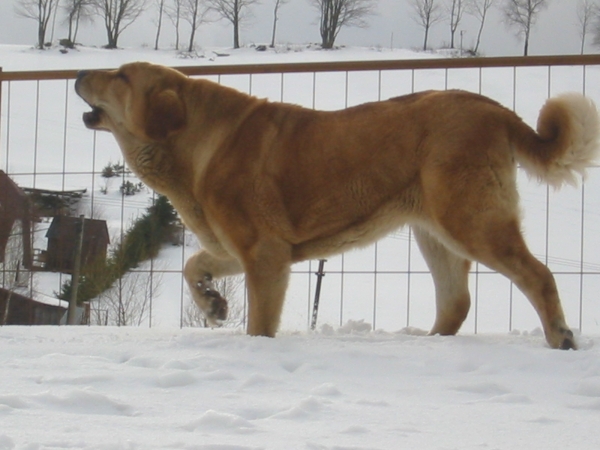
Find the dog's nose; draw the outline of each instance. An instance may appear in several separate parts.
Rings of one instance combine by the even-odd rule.
[[[79,90],[79,85],[82,79],[89,74],[89,71],[87,70],[82,70],[77,73],[77,75],[75,83],[75,90],[78,94]]]
[[[83,78],[90,73],[89,72],[88,70],[82,70],[77,73],[77,78],[76,78],[78,81]]]

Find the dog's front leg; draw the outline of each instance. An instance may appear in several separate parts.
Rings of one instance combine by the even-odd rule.
[[[249,313],[247,331],[248,335],[274,337],[278,329],[289,278],[291,265],[291,248],[289,244],[273,239],[258,244],[244,257],[244,265],[248,290]]]
[[[230,275],[234,275],[242,272],[240,264],[234,259],[221,259],[217,258],[205,251],[200,251],[189,258],[184,269],[184,276],[189,287],[194,301],[201,310],[210,326],[220,326],[227,317],[228,309],[227,300],[221,296],[215,287],[213,282],[213,278],[218,278]]]

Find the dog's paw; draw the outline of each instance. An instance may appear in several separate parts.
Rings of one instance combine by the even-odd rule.
[[[546,339],[550,347],[557,349],[566,350],[577,350],[577,344],[573,333],[563,322],[558,324],[553,324],[548,330],[546,334]]]
[[[573,333],[570,329],[566,328],[560,328],[561,340],[559,348],[563,350],[577,350],[577,345],[575,341]]]
[[[211,275],[207,273],[202,280],[197,283],[196,288],[198,304],[203,312],[210,326],[216,327],[220,327],[227,318],[228,312],[228,304],[226,299],[222,297],[220,293],[214,288]]]

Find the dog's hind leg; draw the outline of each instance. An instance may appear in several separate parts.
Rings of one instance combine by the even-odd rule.
[[[464,246],[466,253],[478,261],[506,276],[526,295],[540,317],[548,344],[553,348],[570,349],[575,349],[576,345],[573,334],[566,324],[555,281],[553,276],[549,269],[532,255],[526,245],[521,233],[518,219],[505,214],[502,219],[501,211],[497,211],[495,217],[488,216],[483,220],[473,221],[462,230],[468,230],[467,234],[463,231],[459,236],[457,232],[453,237]]]
[[[468,288],[468,277],[470,266],[470,261],[459,256],[452,252],[429,232],[413,225],[413,231],[422,254],[431,272],[434,282],[436,294],[436,319],[430,334],[453,335],[457,333],[467,316],[470,306],[470,296]]]
[[[188,285],[194,301],[202,311],[210,326],[220,326],[222,322],[227,318],[228,307],[227,302],[214,287],[213,279],[238,274],[242,272],[242,268],[238,261],[232,258],[226,259],[218,258],[203,250],[190,257],[186,263],[184,270],[184,277]]]

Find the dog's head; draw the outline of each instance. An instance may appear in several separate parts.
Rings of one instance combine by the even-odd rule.
[[[187,78],[178,71],[161,66],[140,62],[124,64],[118,70],[103,70],[81,71],[78,75],[74,90],[93,108],[90,112],[83,113],[83,121],[89,129],[107,130],[116,134],[126,132],[145,142],[159,142],[165,140],[184,127],[186,120],[186,109],[181,97],[181,89]]]

